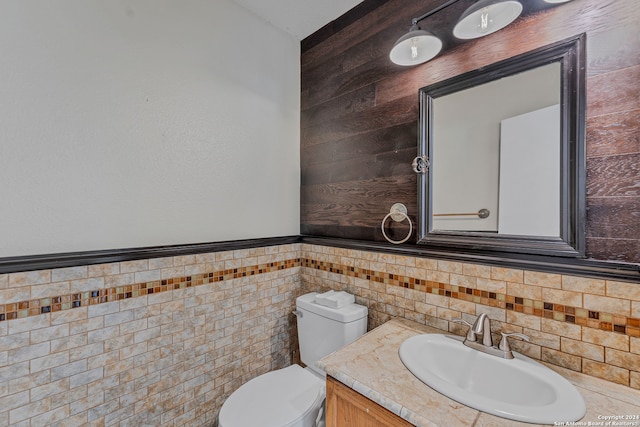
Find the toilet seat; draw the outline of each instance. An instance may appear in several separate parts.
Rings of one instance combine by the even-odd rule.
[[[244,427],[248,426],[263,427],[283,427],[307,425],[311,426],[310,420],[314,422],[325,396],[325,384],[323,379],[298,365],[291,366],[264,374],[251,380],[232,393],[222,406],[219,417],[219,427]]]

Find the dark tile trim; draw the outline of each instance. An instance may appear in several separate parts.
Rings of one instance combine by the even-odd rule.
[[[590,259],[556,257],[552,256],[507,253],[488,251],[431,249],[426,245],[405,244],[395,245],[387,243],[339,238],[308,236],[303,235],[301,241],[302,243],[374,252],[387,253],[396,255],[438,259],[450,261],[464,262],[494,266],[570,275],[631,282],[640,284],[640,264],[604,261]]]
[[[175,245],[92,251],[10,257],[0,258],[0,274],[49,269],[98,264],[175,256],[236,250],[297,243],[301,241],[300,235],[268,238],[240,240],[206,243]]]
[[[636,264],[585,259],[565,259],[557,257],[515,254],[508,254],[461,250],[453,251],[434,250],[421,246],[408,244],[398,245],[362,240],[308,236],[304,235],[207,243],[93,251],[13,257],[0,258],[0,274],[69,267],[145,259],[254,248],[297,243],[305,243],[407,256],[421,257],[505,267],[579,276],[640,283],[640,265]]]

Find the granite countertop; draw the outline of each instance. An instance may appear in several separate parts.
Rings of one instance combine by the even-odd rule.
[[[366,334],[355,342],[323,358],[318,364],[327,374],[418,427],[453,427],[458,426],[489,427],[534,426],[534,424],[518,422],[494,416],[463,405],[435,391],[419,380],[404,366],[398,355],[398,349],[402,342],[412,336],[424,333],[441,333],[445,332],[402,319],[393,319]],[[544,364],[566,378],[577,387],[587,405],[587,413],[583,419],[570,425],[607,425],[603,417],[617,415],[640,415],[640,391],[551,365]],[[632,422],[628,425],[640,425],[638,421]]]

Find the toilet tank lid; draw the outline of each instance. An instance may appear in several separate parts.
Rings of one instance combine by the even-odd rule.
[[[317,294],[315,297],[315,303],[332,308],[340,308],[344,306],[352,304],[355,302],[355,298],[353,294],[348,293],[344,291],[335,291],[331,290],[324,293]]]
[[[317,292],[313,292],[301,296],[296,299],[296,305],[298,309],[306,310],[321,316],[344,323],[349,323],[366,317],[368,312],[367,307],[359,304],[351,304],[338,308],[333,308],[321,305],[315,302],[315,299],[318,294]]]

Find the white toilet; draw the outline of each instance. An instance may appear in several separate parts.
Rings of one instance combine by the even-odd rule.
[[[321,305],[323,295],[314,292],[297,297],[296,304],[297,326],[301,360],[308,367],[294,365],[264,374],[247,382],[230,395],[221,408],[219,416],[219,427],[313,427],[324,424],[318,419],[323,418],[325,391],[325,372],[315,366],[316,361],[338,349],[354,341],[366,332],[367,322],[367,307],[348,301],[344,306],[344,295],[352,296],[342,292],[336,308]]]

